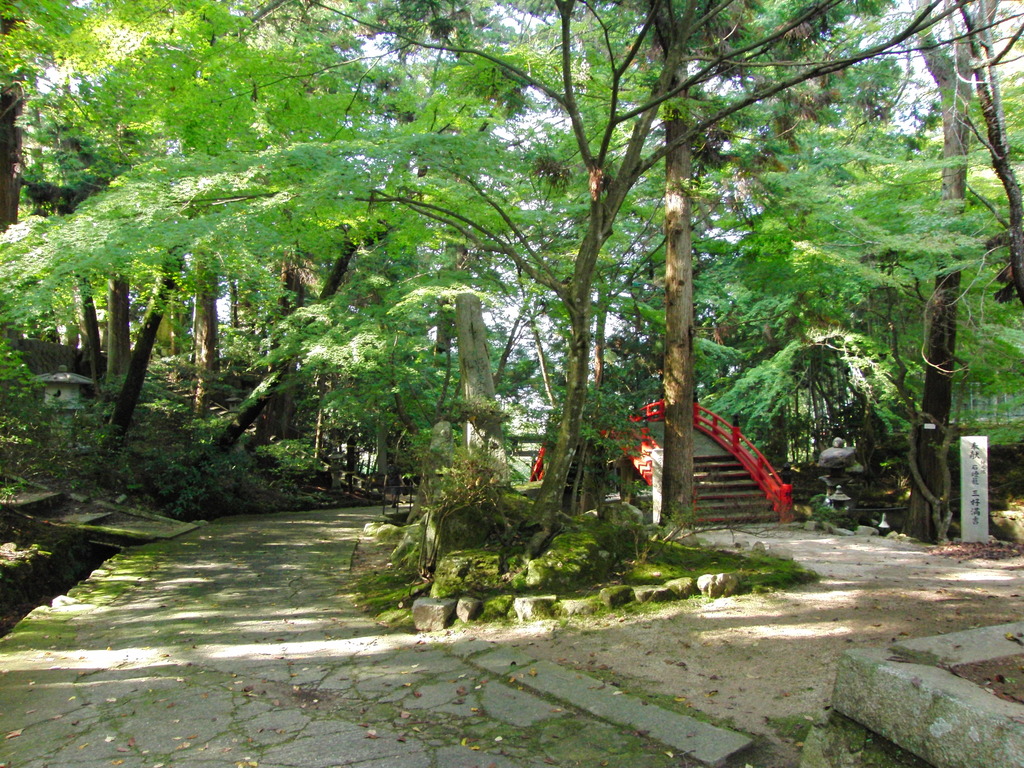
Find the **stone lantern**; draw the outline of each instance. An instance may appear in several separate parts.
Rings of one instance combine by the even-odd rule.
[[[66,366],[60,366],[56,373],[39,375],[36,378],[44,383],[44,404],[50,407],[72,410],[82,407],[82,388],[93,383],[91,379],[74,373],[68,372]]]
[[[855,501],[851,496],[843,492],[843,486],[849,487],[849,484],[854,482],[852,475],[858,475],[865,471],[863,467],[856,462],[855,448],[846,446],[845,441],[841,438],[836,438],[833,442],[831,447],[824,450],[819,455],[818,466],[828,470],[828,474],[820,477],[826,486],[826,496],[825,503],[834,508],[848,510],[856,505],[850,503]]]

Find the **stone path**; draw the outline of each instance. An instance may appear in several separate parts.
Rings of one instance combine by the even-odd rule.
[[[740,754],[750,740],[646,702],[590,676],[523,655],[522,651],[479,641],[434,644],[429,636],[388,633],[352,605],[350,563],[363,524],[378,514],[377,508],[224,519],[175,540],[136,548],[119,555],[51,607],[37,609],[0,643],[0,768],[215,768],[322,768],[355,765],[370,768],[502,768],[544,766],[642,766],[744,765]]]

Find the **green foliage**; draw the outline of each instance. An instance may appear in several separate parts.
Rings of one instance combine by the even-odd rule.
[[[517,509],[506,504],[507,483],[503,466],[490,455],[480,451],[458,450],[451,465],[442,469],[440,483],[432,501],[424,510],[426,524],[434,530],[430,548],[424,547],[420,554],[420,570],[427,573],[432,573],[442,557],[449,552],[482,547],[486,544],[499,542],[506,545],[521,534],[520,527],[523,521],[516,519]]]
[[[67,450],[69,445],[87,418],[80,412],[70,413],[42,406],[42,386],[28,371],[5,337],[0,336],[0,490],[10,492],[22,489],[21,481],[12,476],[30,478],[49,473],[70,472],[76,458]]]
[[[280,440],[267,445],[255,447],[254,453],[265,472],[277,481],[287,486],[304,481],[308,482],[318,473],[324,471],[324,464],[316,455],[311,444],[306,440]]]
[[[854,529],[858,525],[857,521],[850,517],[845,510],[838,509],[826,503],[826,498],[824,494],[818,494],[810,499],[811,513],[811,519],[818,522],[832,525],[849,530]]]

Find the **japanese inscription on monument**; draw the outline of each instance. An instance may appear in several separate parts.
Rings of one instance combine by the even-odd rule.
[[[965,542],[987,542],[989,522],[988,483],[988,445],[986,436],[961,437],[961,539]]]

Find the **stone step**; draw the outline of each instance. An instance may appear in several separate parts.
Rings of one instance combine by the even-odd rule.
[[[698,499],[724,501],[755,501],[765,499],[764,493],[755,486],[751,488],[721,487],[708,488],[703,486],[698,486],[697,495]]]
[[[537,660],[517,649],[501,648],[469,656],[469,662],[514,683],[559,700],[611,723],[639,731],[705,765],[715,767],[724,766],[731,757],[750,746],[752,740],[741,733],[718,727],[647,702],[589,675],[542,660]],[[467,655],[477,646],[466,646]]]
[[[973,663],[1016,656],[1021,647],[1018,641],[1024,634],[1024,623],[1020,622],[961,632],[945,636],[906,641],[883,649],[848,650],[840,659],[831,703],[835,710],[938,768],[981,768],[1024,765],[1024,705],[999,698],[977,684],[952,674],[946,667],[964,662]]]
[[[47,491],[26,491],[15,494],[9,498],[3,499],[3,504],[20,512],[32,515],[42,514],[50,511],[63,502],[65,497],[63,493]]]

